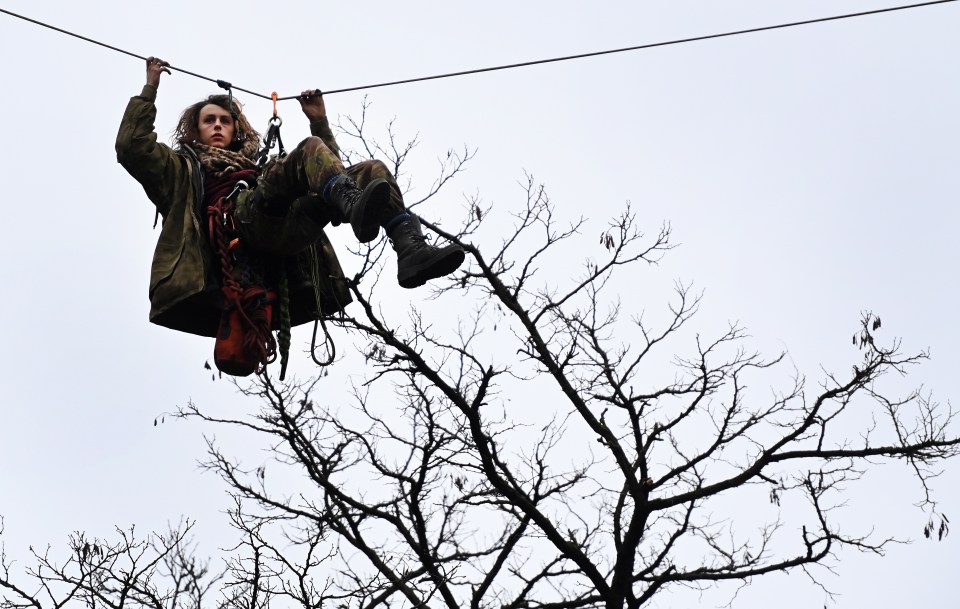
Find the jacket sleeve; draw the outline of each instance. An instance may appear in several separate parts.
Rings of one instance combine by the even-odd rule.
[[[148,197],[156,206],[159,213],[165,217],[171,208],[171,193],[174,189],[176,181],[188,175],[184,159],[165,144],[158,143],[154,125],[157,111],[155,104],[157,89],[150,85],[145,85],[140,95],[131,98],[126,108],[118,134],[115,147],[118,161],[130,175],[140,183]]]
[[[322,139],[324,143],[340,160],[340,149],[335,139],[327,118],[322,119],[311,121],[310,126],[311,134]]]

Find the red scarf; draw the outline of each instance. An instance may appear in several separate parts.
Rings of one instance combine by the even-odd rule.
[[[204,188],[204,197],[203,204],[205,209],[218,202],[220,198],[227,196],[231,193],[238,181],[243,180],[251,187],[255,185],[258,175],[258,171],[254,169],[246,169],[232,172],[220,177],[216,177],[205,171]]]

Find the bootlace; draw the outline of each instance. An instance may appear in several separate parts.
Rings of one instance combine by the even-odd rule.
[[[419,249],[428,245],[426,241],[430,238],[425,235],[413,234],[408,237],[407,240],[410,245],[410,249]],[[397,250],[396,239],[390,238],[390,243],[394,250]]]

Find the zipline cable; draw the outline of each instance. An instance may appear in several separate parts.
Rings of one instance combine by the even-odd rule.
[[[323,91],[324,95],[356,91],[489,72],[599,56],[688,43],[815,24],[906,10],[955,2],[959,0],[932,0],[924,2],[813,19],[693,37],[620,48],[496,66],[400,80],[360,86]],[[146,61],[145,57],[60,28],[0,8],[0,12],[109,49],[124,54]],[[215,83],[222,87],[229,87],[268,100],[284,100],[297,99],[299,95],[276,97],[259,93],[239,87],[171,65],[170,69]]]
[[[720,33],[614,49],[504,65],[498,66],[388,82],[322,92],[325,95],[409,83],[522,67],[598,56],[701,41],[813,24],[904,10],[958,1],[956,0],[936,0],[933,1],[835,16]]]
[[[123,54],[146,61],[147,57],[77,34],[40,21],[0,8],[0,12],[23,20],[91,43],[117,52]],[[166,67],[179,72],[218,84],[220,86],[227,84],[220,80],[201,75],[185,69],[168,65]],[[259,97],[266,99],[271,100],[271,96],[265,95],[231,85],[234,89]],[[285,99],[293,99],[298,96],[293,96]]]

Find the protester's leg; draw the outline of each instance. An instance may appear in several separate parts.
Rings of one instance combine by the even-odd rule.
[[[375,218],[380,207],[389,202],[389,188],[385,182],[375,180],[360,190],[349,176],[345,174],[343,165],[334,153],[317,136],[306,139],[285,157],[270,164],[264,171],[254,191],[240,198],[236,215],[243,239],[254,248],[270,253],[289,255],[303,250],[317,238],[324,225],[330,222],[350,221],[359,240],[369,241],[377,237],[378,223]]]
[[[320,196],[327,182],[344,171],[344,166],[334,153],[317,137],[309,137],[304,140],[293,150],[282,159],[276,161],[267,166],[258,183],[258,188],[267,207],[278,206],[309,194]]]
[[[388,185],[381,180],[374,180],[364,186],[361,190],[350,176],[344,173],[344,167],[334,152],[329,149],[319,137],[308,137],[281,161],[275,163],[265,171],[258,188],[267,208],[306,194],[316,195],[331,208],[323,211],[324,215],[334,217],[350,223],[358,240],[362,242],[374,241],[379,231],[376,218],[380,213],[381,207],[387,204],[390,196]]]
[[[429,280],[448,275],[457,269],[464,260],[464,250],[455,244],[439,248],[426,243],[419,220],[406,210],[399,187],[386,166],[380,161],[368,161],[346,168],[319,138],[312,137],[305,140],[285,158],[266,168],[255,190],[240,197],[236,214],[243,241],[262,251],[283,255],[295,254],[309,246],[327,223],[350,222],[358,241],[369,242],[376,238],[380,225],[385,229],[397,253],[398,281],[405,288],[416,288]]]
[[[426,243],[419,220],[416,216],[408,212],[403,202],[402,194],[394,178],[387,167],[380,161],[373,160],[359,163],[344,169],[345,173],[353,178],[360,187],[377,180],[386,181],[390,189],[390,202],[382,206],[381,211],[377,216],[377,221],[386,231],[392,242],[397,255],[398,281],[403,288],[414,288],[423,285],[426,281],[448,275],[456,270],[462,263],[465,257],[463,249],[457,245],[451,244],[444,247],[437,247]]]
[[[402,194],[393,175],[383,162],[376,160],[367,160],[345,168],[344,173],[352,178],[361,189],[378,180],[383,180],[387,183],[389,190],[389,202],[383,205],[376,219],[378,225],[384,226],[395,217],[406,212]]]
[[[459,245],[449,244],[443,247],[437,247],[426,243],[419,219],[416,215],[409,214],[407,218],[399,222],[395,221],[387,231],[397,255],[398,284],[405,288],[416,288],[431,280],[451,274],[458,269],[465,259],[465,252]]]
[[[286,212],[278,215],[264,210],[263,201],[255,198],[255,191],[247,191],[240,194],[234,216],[243,243],[261,252],[273,255],[288,256],[297,254],[304,250],[317,240],[325,225],[331,220],[322,213],[327,208],[318,197],[308,196],[301,197],[286,205]]]

